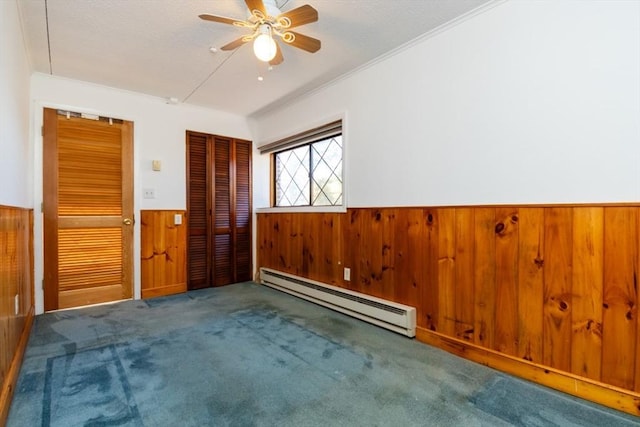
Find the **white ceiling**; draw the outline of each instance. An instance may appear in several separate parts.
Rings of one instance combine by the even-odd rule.
[[[480,6],[488,0],[276,0],[280,10],[286,11],[308,3],[318,10],[320,21],[296,28],[298,32],[320,39],[323,47],[314,55],[281,43],[285,61],[268,72],[268,65],[257,60],[248,44],[234,51],[211,53],[209,47],[219,47],[243,35],[247,30],[228,25],[200,20],[198,14],[207,13],[240,19],[247,18],[247,9],[243,0],[18,0],[31,61],[35,71],[75,79],[166,98],[175,97],[179,101],[244,115],[249,115],[285,102],[322,85]]]

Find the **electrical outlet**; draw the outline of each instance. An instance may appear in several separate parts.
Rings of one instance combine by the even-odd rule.
[[[181,225],[182,223],[182,214],[174,214],[174,225]]]
[[[19,307],[20,309],[19,300],[19,296],[17,293],[14,298],[14,305],[15,315],[18,315],[19,313]]]
[[[346,281],[350,281],[350,268],[344,268],[344,280]]]

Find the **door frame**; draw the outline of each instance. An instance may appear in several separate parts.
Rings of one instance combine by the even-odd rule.
[[[140,218],[140,208],[139,204],[140,192],[136,184],[140,168],[137,161],[138,155],[138,131],[133,117],[113,111],[93,109],[74,105],[35,100],[32,111],[31,131],[33,136],[32,154],[33,158],[32,180],[34,211],[34,302],[35,314],[44,314],[44,227],[43,202],[44,198],[43,187],[43,160],[44,138],[43,134],[44,118],[44,112],[46,108],[63,110],[106,117],[117,117],[134,123],[132,133],[133,140],[132,147],[132,155],[133,167],[132,174],[133,196],[133,212],[134,218]],[[141,299],[140,266],[140,258],[135,255],[140,253],[140,225],[138,220],[133,223],[133,237],[132,254],[133,264],[132,269],[133,281],[132,285],[133,299]]]

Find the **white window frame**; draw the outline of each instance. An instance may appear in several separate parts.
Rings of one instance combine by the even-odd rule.
[[[315,130],[323,128],[335,122],[340,122],[342,141],[342,204],[333,206],[283,206],[281,207],[273,206],[255,209],[256,213],[329,213],[333,212],[338,213],[343,213],[347,211],[347,142],[345,120],[344,116],[338,116],[331,119],[322,121],[320,126],[310,127],[305,131],[299,132],[295,134],[258,147],[260,154],[269,155],[269,165],[270,174],[269,178],[270,204],[273,200],[275,195],[270,194],[274,191],[274,172],[275,163],[273,155],[277,152],[309,143],[311,140],[307,138],[298,138],[296,143],[296,138],[308,135]]]

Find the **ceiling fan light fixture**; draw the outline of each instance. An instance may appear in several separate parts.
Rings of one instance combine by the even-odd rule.
[[[264,62],[269,62],[276,56],[277,48],[276,44],[272,37],[271,33],[271,29],[269,25],[265,24],[262,24],[259,29],[260,34],[256,37],[253,44],[253,48],[255,56],[260,60]]]

